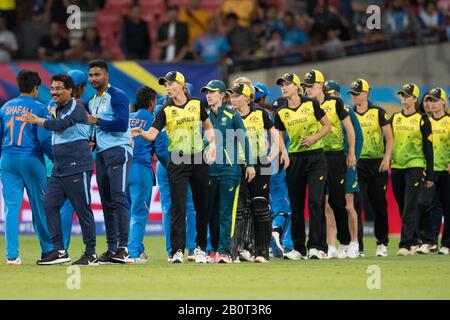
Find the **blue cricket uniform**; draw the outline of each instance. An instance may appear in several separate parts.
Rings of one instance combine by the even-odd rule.
[[[44,122],[44,128],[53,132],[52,137],[53,155],[54,163],[48,184],[44,202],[48,225],[52,240],[54,250],[64,250],[60,210],[68,198],[69,199],[78,216],[83,236],[83,241],[86,247],[86,254],[95,254],[96,239],[95,220],[91,209],[90,182],[93,171],[93,159],[88,145],[89,135],[89,126],[87,122],[87,113],[83,106],[72,99],[65,104],[57,107],[52,117]]]
[[[127,189],[128,185],[128,175],[130,170],[132,157],[131,134],[129,126],[129,99],[123,91],[115,87],[108,85],[108,89],[99,96],[95,95],[89,102],[89,109],[92,115],[98,117],[100,121],[99,125],[94,125],[92,134],[96,142],[96,166],[97,174],[96,176],[103,210],[108,248],[108,251],[115,252],[118,247],[127,247],[129,229]]]
[[[140,137],[135,137],[133,145],[133,155],[130,173],[128,180],[128,197],[131,204],[130,215],[130,228],[128,244],[129,253],[131,258],[138,258],[145,250],[143,242],[152,196],[152,190],[155,183],[155,176],[152,165],[152,157],[155,152],[161,161],[167,160],[168,153],[159,135],[154,142],[147,141]],[[141,127],[145,130],[149,130],[154,117],[148,110],[140,109],[137,112],[130,114],[130,128]]]
[[[42,104],[28,96],[20,96],[5,103],[0,110],[0,130],[2,150],[1,164],[0,165],[3,197],[5,204],[5,222],[6,258],[13,260],[19,256],[19,219],[24,187],[26,188],[32,212],[34,230],[39,240],[42,254],[47,253],[53,250],[47,224],[43,203],[45,190],[47,185],[44,152],[52,159],[51,148],[51,135],[44,129],[36,125],[29,124],[21,120],[21,114],[26,111],[43,118],[47,118],[47,108]]]

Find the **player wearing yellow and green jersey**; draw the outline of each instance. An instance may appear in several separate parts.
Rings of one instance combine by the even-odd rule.
[[[277,79],[276,83],[281,86],[283,97],[277,100],[278,109],[274,115],[276,128],[281,132],[282,137],[288,135],[290,142],[288,150],[290,159],[290,165],[287,170],[287,177],[288,191],[291,203],[292,215],[292,237],[295,250],[303,257],[307,255],[305,243],[306,241],[304,211],[306,192],[307,186],[309,191],[308,196],[310,219],[309,228],[308,251],[308,257],[312,259],[326,259],[327,246],[326,239],[326,224],[323,206],[323,198],[327,172],[327,163],[323,149],[324,145],[323,137],[331,130],[330,122],[317,101],[304,97],[299,76],[292,73],[288,73]]]
[[[367,199],[373,209],[375,217],[375,235],[377,242],[376,256],[387,256],[388,234],[388,218],[386,194],[388,179],[388,171],[390,163],[390,159],[393,143],[393,139],[391,127],[389,123],[389,117],[383,109],[374,105],[369,101],[370,87],[367,81],[363,79],[358,79],[352,83],[351,87],[348,93],[352,95],[352,99],[354,104],[354,109],[361,126],[364,142],[361,153],[360,159],[357,164],[358,180],[362,195]]]
[[[422,191],[419,203],[422,212],[421,216],[424,217],[424,213],[431,204],[437,192],[439,193],[442,205],[444,216],[444,228],[441,241],[441,247],[438,254],[449,254],[450,244],[450,199],[449,195],[450,185],[450,116],[446,111],[446,92],[441,88],[434,88],[425,95],[424,101],[429,104],[432,114],[430,120],[432,129],[433,143],[433,154],[434,186],[427,190]],[[432,234],[431,219],[425,219],[425,225],[423,229]],[[422,248],[424,246],[432,246],[433,242],[427,244],[425,240],[419,252],[425,253],[429,252],[429,248],[424,250]],[[430,233],[426,238],[431,240],[433,237]]]
[[[256,171],[256,176],[250,183],[242,178],[240,188],[248,190],[251,212],[253,216],[254,225],[255,247],[255,262],[260,263],[264,263],[268,262],[269,256],[269,248],[271,237],[271,212],[269,204],[271,161],[278,158],[279,153],[281,153],[282,164],[283,162],[286,168],[289,164],[289,159],[283,142],[280,138],[277,130],[275,129],[267,111],[252,103],[253,95],[252,91],[247,84],[240,83],[227,90],[230,95],[232,105],[240,115],[246,129],[254,164]],[[271,152],[267,157],[266,133],[270,135],[271,139]]]
[[[431,125],[428,116],[421,114],[416,110],[419,94],[419,88],[413,83],[404,84],[401,90],[397,93],[400,98],[403,107],[401,112],[396,113],[392,116],[390,121],[392,126],[394,141],[392,160],[392,183],[394,195],[398,204],[402,221],[401,237],[397,254],[402,256],[413,255],[419,243],[418,242],[416,231],[416,222],[419,215],[419,210],[418,199],[422,189],[422,180],[425,169],[426,175],[425,188],[431,188],[433,185],[433,157],[432,134]]]
[[[196,218],[197,234],[196,242],[197,244],[196,261],[206,263],[207,229],[208,213],[209,168],[203,157],[204,145],[201,132],[201,124],[204,127],[209,144],[209,149],[206,155],[208,160],[215,161],[215,151],[214,130],[206,110],[207,106],[198,99],[190,96],[186,87],[184,76],[180,72],[172,71],[159,79],[159,84],[166,87],[168,98],[165,104],[156,116],[150,129],[145,131],[138,127],[131,129],[133,136],[140,136],[147,140],[153,141],[165,126],[169,141],[170,159],[167,165],[172,202],[172,213],[170,238],[173,258],[168,261],[174,263],[182,263],[186,241],[186,201],[188,182],[191,187],[195,209],[197,214]]]
[[[303,85],[309,98],[314,99],[318,101],[322,110],[324,110],[331,124],[331,131],[322,138],[324,146],[324,150],[327,161],[327,173],[325,205],[325,210],[326,216],[330,215],[334,215],[337,229],[337,238],[340,243],[336,258],[346,258],[346,251],[351,239],[349,230],[348,217],[346,206],[346,186],[345,179],[347,171],[347,167],[352,168],[356,167],[355,144],[355,132],[347,111],[345,110],[343,100],[337,97],[333,97],[325,93],[325,76],[318,70],[313,70],[305,74]],[[347,157],[344,151],[344,127],[348,136],[349,147]],[[329,246],[335,247],[335,241],[327,241]]]

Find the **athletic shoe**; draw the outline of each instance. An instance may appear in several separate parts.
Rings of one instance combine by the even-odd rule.
[[[43,259],[42,260],[38,260],[37,263],[39,265],[54,265],[58,264],[67,263],[71,261],[68,252],[63,250],[59,251],[58,250],[54,250]]]
[[[196,249],[192,250],[194,249],[190,249],[189,248],[188,253],[187,261],[194,262],[196,261],[195,250]]]
[[[376,252],[376,256],[379,257],[387,257],[388,255],[387,246],[383,245],[385,244],[381,244],[377,246]]]
[[[148,262],[148,258],[145,252],[142,252],[139,257],[135,258],[129,258],[127,259],[127,263],[138,264],[143,264]]]
[[[256,263],[269,263],[269,261],[262,256],[257,256],[254,261]]]
[[[286,253],[284,253],[283,258],[289,260],[301,260],[302,258],[302,257],[301,253],[294,249]]]
[[[205,252],[199,247],[198,246],[195,250],[195,263],[207,263],[207,257],[206,252]]]
[[[216,263],[219,257],[219,256],[218,252],[214,251],[211,251],[207,261],[209,263]]]
[[[327,255],[328,259],[338,258],[337,257],[337,250],[335,246],[328,246],[328,251]]]
[[[130,255],[128,251],[127,247],[118,247],[118,248],[114,254],[112,255],[111,260],[113,260],[113,262],[120,263],[127,263],[128,258],[129,260]]]
[[[184,254],[183,254],[182,250],[179,249],[173,256],[173,257],[170,261],[170,263],[183,263],[183,258]]]
[[[79,265],[84,266],[82,265],[90,266],[94,266],[98,265],[98,260],[96,254],[90,254],[84,253],[81,257],[81,258],[71,264],[74,265]]]
[[[337,251],[336,256],[337,259],[343,259],[347,258],[347,253],[348,245],[340,245]]]
[[[272,249],[272,243],[271,246],[269,248],[269,258],[274,258],[273,252]]]
[[[231,262],[236,263],[240,263],[240,261],[239,257],[237,257]]]
[[[360,257],[364,258],[365,256],[365,255],[364,251],[359,251],[359,257]]]
[[[430,251],[431,252],[438,252],[438,249],[436,244],[435,244],[431,246]]]
[[[231,257],[227,254],[220,254],[218,259],[216,263],[225,263],[227,264],[232,263]]]
[[[410,250],[409,250],[405,248],[400,248],[397,252],[397,256],[409,256],[411,254]]]
[[[280,240],[281,238],[282,233],[282,229],[278,227],[276,227],[272,229],[272,239],[274,242],[276,248],[281,254],[278,255],[282,256],[284,252],[284,248],[283,248]],[[276,252],[275,254],[277,254]]]
[[[7,265],[21,265],[22,263],[21,258],[19,257],[15,258],[8,258],[6,262]]]
[[[173,260],[173,255],[172,254],[168,254],[167,262],[170,263],[171,263],[172,258]]]
[[[98,259],[98,264],[102,265],[107,264],[115,263],[115,261],[111,259],[114,254],[114,252],[109,251],[105,251]]]
[[[321,250],[320,250],[313,248],[309,250],[308,257],[309,259],[313,259],[320,260],[327,259],[327,254]]]
[[[358,258],[359,254],[359,243],[357,242],[352,242],[348,245],[347,252],[347,257],[353,259]]]
[[[439,251],[438,254],[443,255],[448,255],[450,252],[449,248],[444,246],[442,246]]]
[[[419,254],[427,254],[431,252],[431,249],[432,245],[428,244],[422,244],[417,250],[416,252]]]
[[[239,253],[239,257],[241,261],[246,261],[253,262],[253,258],[251,254],[248,250],[241,250]]]

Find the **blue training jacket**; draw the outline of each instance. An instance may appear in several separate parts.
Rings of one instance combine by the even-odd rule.
[[[361,159],[360,158],[361,153],[363,145],[363,135],[360,123],[359,122],[353,108],[349,108],[345,107],[350,117],[355,133],[355,155],[357,160]],[[344,148],[345,154],[348,154],[348,139],[346,131],[344,126],[342,126],[343,131],[344,135]]]
[[[44,122],[44,128],[53,131],[52,140],[54,165],[52,171],[52,176],[59,176],[57,177],[72,175],[86,171],[92,171],[94,162],[88,145],[89,133],[89,126],[87,123],[87,113],[84,107],[73,99],[64,105],[57,107],[51,117]]]
[[[106,91],[100,96],[95,95],[89,102],[89,109],[92,115],[96,116],[101,119],[99,125],[94,125],[92,129],[94,131],[90,134],[95,135],[97,149],[95,150],[99,153],[108,149],[119,146],[125,148],[128,152],[132,153],[131,140],[131,134],[129,126],[129,100],[126,94],[121,90],[115,87],[109,85]]]
[[[28,96],[20,96],[5,103],[0,110],[0,141],[2,153],[17,156],[28,156],[43,157],[44,153],[52,159],[51,133],[36,124],[30,124],[21,120],[21,114],[25,112],[29,112],[41,118],[47,118],[48,114],[47,108],[43,104]]]

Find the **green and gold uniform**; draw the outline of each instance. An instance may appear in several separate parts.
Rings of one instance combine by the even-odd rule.
[[[300,105],[295,108],[289,108],[286,99],[280,97],[277,101],[278,109],[275,113],[275,127],[283,133],[288,133],[290,142],[288,150],[291,163],[287,169],[287,180],[289,196],[291,201],[292,217],[292,237],[295,250],[306,256],[306,241],[304,211],[306,192],[307,185],[309,190],[308,196],[310,217],[309,238],[307,245],[309,249],[316,249],[327,253],[325,217],[322,204],[327,172],[327,164],[323,149],[325,144],[322,138],[318,140],[310,146],[301,146],[302,141],[305,137],[317,134],[322,128],[320,121],[325,115],[318,102],[302,96]]]
[[[394,141],[392,163],[392,184],[395,198],[398,204],[402,220],[402,226],[401,237],[399,247],[410,250],[411,246],[416,246],[419,241],[416,235],[416,220],[419,214],[419,204],[418,200],[422,189],[422,180],[424,171],[426,167],[426,180],[433,181],[433,153],[431,124],[428,116],[416,112],[410,115],[405,115],[403,111],[392,115],[391,122],[394,137]]]
[[[201,131],[202,122],[208,119],[206,105],[196,98],[188,97],[188,101],[183,105],[177,105],[169,98],[155,118],[152,126],[160,131],[165,127],[167,132],[169,143],[168,149],[171,155],[167,166],[172,204],[172,213],[170,239],[173,255],[179,250],[184,251],[186,244],[186,201],[188,182],[191,186],[196,215],[197,236],[196,243],[205,252],[207,243],[208,200],[209,180],[209,166],[204,162],[202,153],[204,146]]]
[[[389,125],[389,115],[381,108],[374,105],[369,100],[368,109],[364,112],[359,112],[356,106],[354,106],[355,113],[360,124],[363,135],[363,145],[360,158],[357,165],[358,182],[362,194],[368,201],[373,209],[375,222],[374,226],[377,245],[383,245],[387,246],[389,241],[388,236],[388,218],[386,194],[388,179],[388,172],[379,172],[379,167],[384,157],[385,149],[384,138],[382,128]]]
[[[324,110],[331,124],[331,131],[322,138],[324,146],[325,155],[327,160],[327,179],[326,183],[329,196],[329,203],[335,217],[337,230],[337,238],[341,245],[348,245],[351,239],[348,224],[348,214],[346,208],[346,186],[345,179],[347,171],[346,158],[344,150],[344,134],[341,121],[348,117],[348,114],[341,99],[327,95],[325,95],[325,98],[321,105],[322,110]]]

